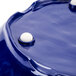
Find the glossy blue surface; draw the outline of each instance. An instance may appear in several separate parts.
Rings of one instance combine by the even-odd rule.
[[[28,10],[23,13],[19,13],[19,12],[15,14],[7,21],[6,25],[3,29],[3,41],[2,38],[2,34],[1,37],[1,44],[0,50],[3,49],[4,52],[6,48],[8,52],[4,54],[2,54],[3,56],[6,54],[7,54],[5,58],[7,58],[8,59],[5,61],[9,60],[9,62],[12,62],[12,69],[13,67],[21,70],[18,71],[19,72],[22,70],[24,70],[24,71],[20,73],[24,75],[21,76],[30,76],[34,75],[49,76],[57,76],[57,74],[60,74],[60,76],[76,76],[76,13],[70,10],[69,7],[69,1],[67,0],[66,2],[59,2],[59,1],[52,4],[52,2],[40,2],[38,1],[33,4]],[[22,46],[18,41],[19,38],[22,33],[24,33],[25,32],[29,32],[32,34],[35,39],[35,44],[32,46]],[[23,69],[21,68],[24,67],[25,69],[28,68],[28,70],[27,71]],[[15,63],[20,65],[20,67],[13,64],[15,64]],[[5,48],[2,48],[3,46],[5,44]],[[23,72],[27,72],[27,74],[25,73]],[[15,72],[17,73],[16,70]],[[4,43],[6,42],[6,44]],[[13,55],[11,56],[9,55]],[[11,57],[7,57],[9,56]],[[12,57],[14,58],[10,58]],[[13,61],[14,59],[14,63]],[[67,2],[68,1],[68,4]]]

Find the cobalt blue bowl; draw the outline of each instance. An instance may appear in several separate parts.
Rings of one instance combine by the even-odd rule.
[[[1,30],[0,35],[0,76],[76,76],[76,12],[71,10],[69,7],[71,5],[69,4],[70,0],[39,0],[35,2],[27,9],[27,10],[22,13],[20,12],[15,13],[13,16],[12,15]],[[34,40],[34,45],[30,46],[26,46],[26,44],[22,42],[20,44],[19,39],[21,34],[25,32],[29,32],[33,35],[35,42]]]

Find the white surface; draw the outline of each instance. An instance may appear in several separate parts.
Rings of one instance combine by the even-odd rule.
[[[75,5],[76,5],[76,0],[71,0],[70,4]]]
[[[0,0],[0,27],[7,21],[10,16],[19,11],[21,12],[28,8],[34,1],[37,1],[35,0]]]
[[[20,36],[20,40],[24,42],[31,42],[33,39],[33,37],[31,33],[26,32],[24,33]]]

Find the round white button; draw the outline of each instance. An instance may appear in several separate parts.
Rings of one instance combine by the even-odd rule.
[[[71,0],[70,4],[72,5],[76,5],[76,0]]]
[[[23,42],[31,42],[33,39],[33,37],[31,33],[26,32],[24,33],[20,36],[20,40]]]

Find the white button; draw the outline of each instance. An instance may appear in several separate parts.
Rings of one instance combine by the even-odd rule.
[[[72,5],[76,5],[76,0],[71,0],[70,4]]]
[[[33,39],[33,37],[31,33],[26,32],[24,33],[20,36],[20,40],[23,42],[31,42]]]

